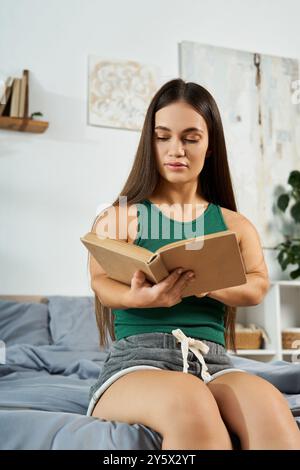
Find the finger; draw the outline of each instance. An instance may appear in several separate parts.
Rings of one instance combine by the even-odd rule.
[[[204,293],[198,294],[195,296],[200,298],[208,295],[210,293],[208,292],[206,292]]]
[[[170,306],[173,307],[173,306],[178,304],[182,302],[182,298],[180,297],[181,298],[177,298],[172,301],[171,306],[168,302],[167,306],[170,307]]]
[[[174,284],[178,279],[181,275],[181,268],[177,269],[176,269],[168,276],[162,281],[157,284],[156,287],[160,292],[167,291],[172,288]]]
[[[174,285],[172,289],[170,290],[174,293],[181,293],[182,291],[191,280],[195,278],[195,275],[190,276],[190,272],[188,272],[181,275],[181,276]]]
[[[131,286],[134,288],[138,288],[142,286],[144,284],[145,280],[145,274],[141,271],[139,270],[134,273],[134,274],[131,281]]]

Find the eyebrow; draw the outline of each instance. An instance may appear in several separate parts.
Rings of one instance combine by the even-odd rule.
[[[183,133],[193,131],[201,132],[202,133],[204,132],[203,129],[198,128],[194,127],[190,127],[185,129],[181,132]],[[171,131],[172,130],[164,126],[157,126],[156,125],[155,130],[158,129],[169,131]]]

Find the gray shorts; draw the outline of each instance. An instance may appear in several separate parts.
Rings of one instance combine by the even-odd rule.
[[[217,343],[211,341],[188,337],[179,329],[172,331],[172,334],[159,332],[147,333],[129,336],[113,342],[109,350],[98,379],[94,385],[90,388],[90,401],[87,412],[87,416],[91,416],[94,408],[100,397],[108,387],[120,377],[136,370],[156,369],[161,370],[181,371],[186,373],[190,373],[200,378],[206,383],[225,373],[235,371],[244,371],[234,367],[230,357],[223,346]]]

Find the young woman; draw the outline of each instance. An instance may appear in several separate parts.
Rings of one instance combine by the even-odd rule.
[[[107,330],[113,339],[98,380],[91,388],[91,399],[87,414],[100,419],[144,424],[162,435],[162,449],[234,449],[232,437],[237,436],[241,449],[300,449],[300,433],[284,397],[272,384],[259,377],[235,368],[226,350],[229,346],[234,351],[234,327],[236,307],[256,305],[262,301],[269,287],[268,274],[258,234],[251,222],[237,210],[232,187],[221,118],[216,104],[210,93],[198,84],[175,79],[163,85],[153,98],[147,112],[135,160],[126,184],[117,199],[109,209],[115,209],[116,238],[145,247],[152,251],[175,240],[175,231],[195,228],[197,221],[207,234],[230,229],[236,233],[246,269],[247,284],[182,298],[183,289],[193,279],[187,277],[187,272],[179,273],[175,270],[159,284],[151,285],[141,271],[136,271],[129,286],[109,278],[94,258],[90,258],[91,285],[95,295],[97,318],[100,334],[100,346],[106,345]],[[107,234],[107,225],[111,218],[106,211],[95,219],[92,230],[102,236]],[[158,237],[153,238],[151,228],[154,213],[159,216]],[[179,219],[185,204],[193,209],[192,214]],[[166,223],[170,223],[170,237],[163,237],[161,228]],[[120,195],[127,198],[127,206],[119,205]]]

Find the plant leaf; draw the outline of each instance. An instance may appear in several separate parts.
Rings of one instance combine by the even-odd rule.
[[[300,266],[299,268],[295,270],[290,272],[290,275],[291,279],[295,279],[299,277],[300,277]]]
[[[288,194],[283,194],[278,198],[277,203],[277,205],[280,210],[284,212],[285,212],[286,209],[289,203],[289,199],[290,199]]]
[[[300,201],[297,201],[292,207],[290,211],[291,214],[295,221],[295,222],[299,223],[300,221]]]
[[[283,262],[285,252],[284,251],[283,249],[282,251],[280,251],[277,257],[278,260],[280,264]]]
[[[300,189],[300,171],[296,170],[295,170],[291,172],[288,179],[288,184],[289,184],[294,188]]]

